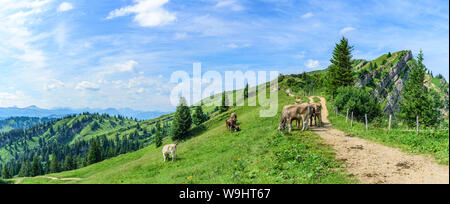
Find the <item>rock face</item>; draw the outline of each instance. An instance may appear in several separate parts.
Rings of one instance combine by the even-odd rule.
[[[375,70],[364,75],[356,84],[357,87],[362,88],[367,86],[369,87],[373,87],[372,90],[373,97],[381,104],[383,104],[383,112],[386,114],[394,114],[399,112],[399,103],[401,100],[401,92],[403,88],[405,83],[408,79],[408,74],[411,69],[408,65],[408,62],[413,59],[412,51],[408,51],[403,53],[398,57],[398,61],[394,64],[393,63],[384,65],[385,66],[380,69]]]

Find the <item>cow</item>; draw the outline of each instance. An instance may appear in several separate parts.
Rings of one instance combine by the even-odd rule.
[[[279,130],[281,131],[285,129],[287,124],[290,133],[292,129],[292,121],[296,120],[297,121],[297,125],[299,128],[300,124],[300,120],[301,121],[303,125],[302,130],[303,131],[307,130],[308,126],[308,122],[311,112],[311,108],[309,104],[307,103],[302,103],[304,104],[294,105],[288,105],[284,107],[281,116],[281,118],[279,126]]]
[[[235,132],[240,130],[240,128],[237,124],[235,119],[231,118],[226,120],[226,124],[227,130],[232,131],[232,132],[235,131]]]
[[[166,157],[167,159],[169,158],[169,154],[170,154],[172,158],[172,162],[176,160],[176,155],[177,145],[179,144],[167,144],[169,145],[165,145],[162,150],[164,161],[165,163],[166,161]]]
[[[237,117],[236,113],[232,113],[231,115],[231,119],[235,120],[236,121],[237,121]]]
[[[321,111],[322,107],[321,103],[310,103],[311,111],[310,122],[310,126],[314,125],[313,124],[313,119],[316,126],[317,126],[317,119],[319,119],[319,128],[322,124]]]

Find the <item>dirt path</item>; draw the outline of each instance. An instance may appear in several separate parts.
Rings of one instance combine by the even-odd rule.
[[[37,176],[40,177],[45,178],[53,180],[68,181],[80,181],[83,179],[79,178],[58,178],[54,177],[42,176]]]
[[[324,126],[320,128],[312,127],[312,130],[319,134],[325,140],[325,144],[333,147],[337,154],[337,159],[344,162],[348,172],[352,174],[359,179],[360,183],[367,184],[445,184],[449,184],[449,167],[436,164],[434,160],[420,155],[410,155],[398,149],[385,146],[380,144],[355,137],[351,137],[343,132],[333,128],[327,119],[328,113],[326,106],[326,101],[323,97],[319,97],[323,106],[322,115]],[[312,96],[309,100],[313,101]]]

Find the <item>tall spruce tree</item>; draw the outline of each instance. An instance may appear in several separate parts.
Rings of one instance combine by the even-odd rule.
[[[5,163],[2,169],[2,170],[1,174],[2,173],[1,177],[5,179],[10,179],[12,176],[10,170],[6,164]]]
[[[190,109],[187,105],[186,98],[182,97],[176,111],[172,125],[172,139],[175,140],[180,140],[184,139],[188,136],[189,132],[189,130],[192,124],[192,120],[191,116]]]
[[[41,175],[42,170],[40,162],[36,154],[33,158],[33,160],[31,168],[31,176],[34,177],[40,175]]]
[[[50,163],[49,169],[50,173],[56,173],[60,171],[60,167],[57,156],[55,155],[53,155],[51,160]]]
[[[161,126],[160,121],[157,121],[156,124],[155,136],[154,135],[155,139],[155,143],[156,147],[160,147],[162,144]]]
[[[335,47],[333,53],[332,59],[330,59],[332,65],[330,65],[328,72],[328,91],[333,94],[336,94],[337,89],[340,87],[350,86],[353,84],[352,71],[352,56],[351,52],[353,51],[353,46],[350,46],[348,40],[344,36],[340,41]]]
[[[97,140],[95,139],[94,139],[91,144],[90,147],[87,160],[88,164],[89,165],[94,164],[101,161],[101,150]]]
[[[249,87],[248,83],[247,83],[244,90],[244,98],[248,98],[248,93]]]
[[[226,112],[227,111],[229,107],[227,105],[227,99],[225,90],[222,94],[221,105],[219,109],[220,111],[220,113]]]
[[[199,125],[203,123],[204,121],[205,123],[205,116],[203,112],[202,107],[201,105],[197,106],[196,105],[195,110],[193,116],[193,120],[194,124],[198,126]]]
[[[419,116],[419,122],[426,126],[432,126],[436,125],[439,114],[439,112],[436,107],[431,94],[429,93],[427,88],[424,84],[425,80],[425,76],[427,69],[423,63],[423,54],[422,50],[418,53],[417,62],[412,68],[409,74],[409,78],[406,82],[402,90],[402,99],[400,105],[400,110],[401,116],[410,127],[414,127],[416,123],[416,117]]]

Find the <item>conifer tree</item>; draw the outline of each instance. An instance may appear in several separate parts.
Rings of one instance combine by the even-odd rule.
[[[10,179],[12,176],[8,167],[5,163],[2,169],[2,178],[6,179]]]
[[[75,164],[71,155],[67,155],[65,159],[64,166],[65,166],[65,170],[68,171],[76,169],[76,168]]]
[[[193,117],[193,120],[194,124],[198,126],[199,125],[203,123],[204,121],[205,123],[205,116],[203,112],[202,107],[201,105],[197,106],[196,105]]]
[[[31,174],[30,176],[34,177],[40,175],[41,175],[42,170],[38,157],[35,155],[33,158],[33,160],[31,168]]]
[[[156,124],[155,138],[155,143],[156,147],[160,147],[162,144],[161,126],[160,121],[157,121]]]
[[[219,109],[220,111],[220,113],[226,112],[227,111],[229,107],[227,106],[227,102],[226,102],[227,100],[226,93],[225,90],[222,94],[222,96],[221,105]]]
[[[249,87],[248,83],[247,83],[244,90],[244,98],[248,98],[248,93]]]
[[[88,164],[89,165],[94,164],[101,161],[101,150],[99,146],[98,141],[95,139],[94,139],[91,144],[89,151],[87,160]]]
[[[180,140],[184,139],[188,136],[189,130],[192,124],[192,120],[191,116],[190,109],[187,105],[186,98],[182,97],[176,111],[173,122],[172,127],[172,139],[175,140]]]
[[[56,173],[60,171],[58,159],[57,159],[56,155],[53,155],[51,160],[50,163],[49,169],[50,173]]]
[[[330,65],[328,72],[328,91],[333,94],[335,94],[338,88],[341,87],[349,86],[353,84],[352,71],[352,56],[351,52],[353,51],[353,46],[350,46],[347,39],[344,37],[340,40],[340,44],[336,44],[331,61],[332,65]]]
[[[434,107],[435,102],[434,104],[431,94],[428,93],[428,89],[424,84],[425,78],[425,74],[427,69],[423,63],[423,53],[421,49],[417,58],[417,62],[411,69],[409,74],[409,78],[406,82],[402,90],[402,99],[400,105],[400,110],[401,116],[410,127],[414,127],[416,123],[416,117],[419,116],[419,122],[426,126],[432,126],[436,124],[439,114],[439,113],[436,107]]]

